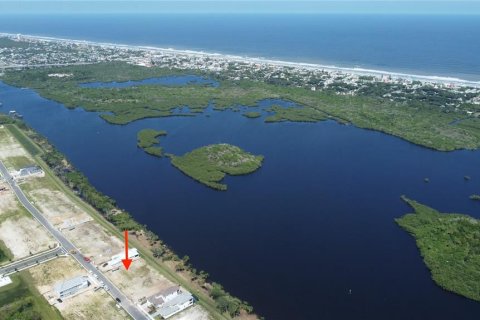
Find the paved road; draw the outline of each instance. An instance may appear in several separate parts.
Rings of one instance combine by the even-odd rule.
[[[18,271],[24,270],[37,265],[56,258],[59,256],[66,254],[65,250],[61,247],[57,247],[57,248],[28,257],[18,261],[13,262],[0,268],[0,276],[4,276],[12,274]]]
[[[32,205],[23,192],[18,186],[2,162],[0,160],[0,172],[13,190],[21,203],[54,237],[67,252],[74,250],[78,253],[72,255],[88,272],[94,275],[98,280],[103,282],[108,289],[109,294],[113,297],[121,300],[120,304],[122,307],[132,318],[146,320],[151,319],[135,306],[135,304],[128,300],[126,296],[116,287],[93,265],[85,261],[77,248],[67,239],[64,236],[61,232],[51,225],[49,221]]]
[[[64,63],[44,64],[24,64],[26,65],[18,64],[12,64],[0,65],[0,69],[14,69],[31,68],[36,67],[34,68],[41,67],[64,66],[86,65],[95,64],[95,62],[81,62],[75,63],[71,62],[73,63]]]

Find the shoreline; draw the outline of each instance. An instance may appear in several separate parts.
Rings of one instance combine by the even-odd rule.
[[[365,67],[344,67],[306,62],[298,62],[269,58],[243,56],[239,55],[182,49],[155,47],[157,46],[134,45],[106,42],[100,42],[76,39],[71,39],[56,37],[30,35],[6,33],[0,32],[0,37],[6,37],[13,38],[20,37],[24,39],[87,45],[139,51],[147,51],[154,53],[182,54],[188,56],[210,58],[224,59],[228,61],[250,64],[264,64],[279,67],[288,67],[302,70],[319,71],[324,71],[330,73],[339,73],[347,75],[370,76],[380,79],[385,76],[391,77],[393,79],[401,79],[413,81],[419,81],[423,83],[463,86],[480,88],[480,81],[468,80],[455,77],[434,75],[408,74],[410,73],[372,69]]]

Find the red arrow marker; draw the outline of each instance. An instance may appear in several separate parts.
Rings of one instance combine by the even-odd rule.
[[[124,231],[125,243],[125,259],[122,259],[122,262],[126,269],[127,270],[128,270],[132,261],[132,259],[129,259],[128,252],[128,230],[126,230]]]

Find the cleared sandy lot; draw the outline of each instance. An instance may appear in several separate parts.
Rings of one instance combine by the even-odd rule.
[[[30,198],[34,201],[36,207],[41,211],[43,215],[47,217],[52,224],[60,229],[66,229],[91,220],[93,219],[82,210],[62,192],[57,190],[53,190],[45,186],[45,179],[49,179],[44,177],[45,178],[37,178],[34,180],[30,180],[22,184]]]
[[[74,259],[70,257],[61,257],[30,269],[28,269],[34,280],[34,284],[44,297],[57,308],[65,319],[128,319],[125,313],[116,308],[114,300],[103,290],[94,291],[95,284],[93,278],[91,285],[87,290],[66,299],[61,303],[57,302],[53,289],[54,285],[58,282],[78,276],[87,275],[86,271],[78,265]]]
[[[54,247],[56,243],[54,239],[48,233],[37,221],[23,214],[18,214],[7,219],[0,224],[0,238],[12,253],[15,259],[18,259],[47,250]]]
[[[114,320],[121,319],[129,319],[125,312],[116,308],[115,303],[109,295],[103,290],[95,291],[89,290],[81,294],[65,301],[60,304],[56,305],[59,309],[65,319],[78,320],[99,320],[110,319]]]
[[[100,265],[110,260],[113,255],[124,252],[123,242],[119,239],[106,233],[105,230],[94,222],[88,222],[78,226],[72,230],[64,230],[63,233],[80,249],[82,254],[92,259],[96,265]]]
[[[123,268],[123,264],[116,272],[109,271],[104,274],[123,291],[122,292],[133,301],[137,302],[142,298],[147,297],[156,293],[163,289],[173,286],[174,284],[150,266],[146,264],[143,258],[133,261],[128,271]]]
[[[1,216],[20,210],[20,205],[16,198],[14,194],[9,188],[8,184],[0,180],[0,190],[3,188],[6,188],[6,190],[0,191],[0,218],[1,220]]]
[[[207,320],[212,319],[205,310],[198,305],[195,305],[170,318],[170,319],[175,320]]]

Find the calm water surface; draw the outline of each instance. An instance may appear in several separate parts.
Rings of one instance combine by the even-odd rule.
[[[474,15],[362,15],[308,14],[304,15],[260,14],[223,14],[219,15],[199,14],[100,14],[16,15],[12,14],[4,15],[0,13],[0,32],[18,33],[137,45],[147,45],[168,48],[197,50],[294,61],[319,63],[347,67],[358,67],[426,75],[449,76],[480,82],[480,19]]]
[[[94,113],[88,113],[80,109],[68,110],[61,105],[41,98],[35,92],[10,87],[0,83],[0,99],[4,104],[2,112],[14,109],[23,114],[26,122],[47,137],[83,171],[98,189],[117,200],[120,206],[130,211],[136,219],[158,233],[180,255],[189,254],[195,267],[209,272],[214,280],[223,284],[230,292],[252,303],[260,314],[271,319],[478,319],[480,304],[443,291],[432,282],[412,238],[394,223],[394,219],[411,210],[398,198],[403,194],[445,212],[464,212],[479,218],[478,204],[469,200],[467,196],[480,190],[480,152],[463,151],[447,153],[436,152],[416,146],[394,137],[329,121],[315,124],[295,123],[264,124],[262,119],[248,119],[233,111],[219,112],[210,110],[195,117],[177,117],[141,120],[124,126],[108,125]],[[214,191],[190,179],[171,166],[168,160],[149,156],[136,147],[136,132],[145,128],[168,130],[168,136],[160,140],[166,152],[180,154],[207,144],[225,142],[237,145],[253,153],[266,155],[263,167],[252,175],[226,178],[229,188],[227,192]],[[463,175],[471,175],[471,181],[464,181]],[[430,177],[430,183],[424,183],[424,177]]]

